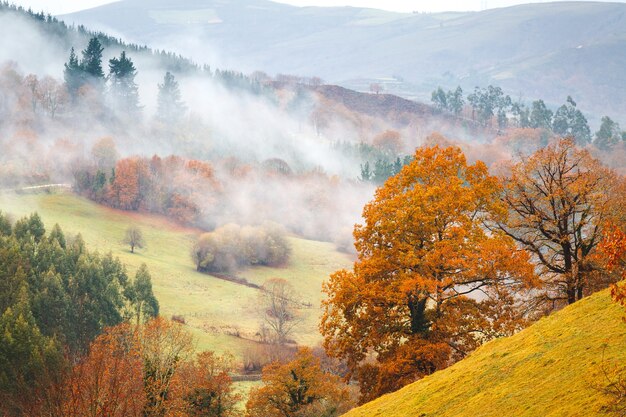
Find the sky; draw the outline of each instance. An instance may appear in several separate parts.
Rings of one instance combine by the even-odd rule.
[[[524,3],[536,3],[547,2],[543,0],[528,0],[524,1],[514,0],[440,0],[434,1],[428,0],[306,0],[278,0],[281,2],[301,6],[346,6],[369,7],[401,12],[409,12],[416,11],[425,12],[483,10],[488,8],[503,7]],[[54,14],[64,14],[113,2],[109,0],[10,0],[12,2],[26,7],[30,7],[37,11],[42,10]]]

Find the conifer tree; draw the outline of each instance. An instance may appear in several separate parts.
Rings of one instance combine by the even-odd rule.
[[[181,94],[178,83],[175,79],[174,75],[167,71],[164,78],[163,84],[158,84],[158,101],[157,118],[165,123],[175,123],[184,115],[186,108],[181,99]]]
[[[86,49],[82,51],[82,56],[81,67],[87,76],[97,80],[104,80],[104,73],[102,67],[102,53],[104,49],[97,37],[90,38],[90,40]]]
[[[123,50],[119,58],[112,58],[109,62],[109,78],[111,83],[110,90],[114,105],[124,114],[136,115],[140,111],[138,87],[135,81],[135,77],[137,73],[136,69],[131,59],[126,56],[126,52]]]
[[[70,54],[68,62],[64,64],[64,78],[67,90],[73,101],[76,98],[78,91],[84,82],[84,78],[82,68],[79,62],[75,52],[74,48],[71,48]]]

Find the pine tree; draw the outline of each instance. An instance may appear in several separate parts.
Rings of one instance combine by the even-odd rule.
[[[102,53],[104,49],[97,37],[90,38],[90,40],[86,49],[82,51],[82,57],[81,66],[86,75],[96,80],[104,80],[104,73],[102,67]]]
[[[158,101],[157,118],[165,123],[174,123],[180,120],[186,111],[186,107],[181,98],[181,94],[178,83],[175,79],[174,75],[167,71],[164,78],[163,84],[158,84]]]
[[[126,56],[126,52],[123,50],[119,58],[112,58],[109,62],[109,78],[111,83],[110,90],[114,105],[124,114],[131,115],[135,115],[140,112],[138,87],[134,80],[137,73],[136,69],[131,59]]]
[[[82,68],[78,61],[74,48],[71,48],[70,54],[68,62],[64,64],[64,78],[67,90],[73,101],[76,97],[80,88],[84,83],[84,76]]]

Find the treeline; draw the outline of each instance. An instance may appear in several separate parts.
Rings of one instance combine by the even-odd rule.
[[[159,306],[152,292],[151,278],[145,264],[140,268],[133,279],[129,277],[124,266],[110,254],[102,255],[88,251],[80,235],[67,237],[57,224],[48,234],[39,216],[35,214],[19,220],[13,226],[7,215],[0,213],[0,356],[0,409],[3,415],[19,415],[36,402],[37,395],[62,378],[67,366],[84,355],[92,342],[107,326],[114,326],[126,321],[141,323],[158,314]]]
[[[74,186],[78,192],[99,203],[125,210],[141,210],[165,215],[184,224],[199,225],[202,219],[203,209],[195,201],[201,196],[209,196],[217,192],[217,182],[212,165],[207,162],[186,159],[175,156],[161,158],[155,155],[151,158],[132,157],[116,160],[115,146],[112,140],[104,138],[94,148],[95,164],[86,166],[76,171]]]
[[[11,13],[31,20],[36,23],[45,33],[50,40],[61,44],[67,49],[71,48],[72,43],[87,40],[85,39],[96,37],[101,44],[106,47],[114,47],[143,54],[150,54],[157,62],[157,64],[168,71],[183,73],[199,71],[202,69],[196,64],[180,55],[165,51],[153,50],[144,45],[140,45],[126,42],[101,32],[90,31],[82,25],[74,26],[69,26],[65,23],[52,15],[42,12],[35,12],[31,8],[25,9],[24,7],[13,4],[7,1],[0,2],[0,13]]]
[[[598,149],[607,150],[626,139],[626,131],[622,131],[617,123],[607,116],[602,117],[600,129],[592,136],[587,119],[577,107],[577,103],[569,95],[565,103],[554,112],[549,109],[542,99],[534,101],[528,106],[520,101],[514,102],[509,95],[505,95],[500,87],[490,85],[486,88],[476,87],[474,91],[465,98],[461,87],[445,92],[440,86],[433,92],[430,100],[438,110],[450,112],[458,116],[462,113],[466,103],[471,107],[471,118],[483,126],[490,126],[495,121],[500,130],[510,127],[545,129],[557,135],[564,137],[574,137],[579,145],[586,145],[592,142]]]

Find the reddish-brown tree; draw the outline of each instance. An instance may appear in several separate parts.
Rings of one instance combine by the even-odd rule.
[[[506,221],[500,223],[500,229],[530,252],[540,269],[545,288],[542,298],[549,303],[550,308],[579,300],[591,291],[598,289],[595,280],[604,276],[596,273],[605,267],[594,262],[594,255],[603,233],[603,226],[612,214],[612,200],[615,196],[615,174],[592,157],[587,150],[578,149],[572,139],[561,139],[536,152],[528,158],[519,161],[511,168],[511,174],[505,181],[503,200],[510,212]]]
[[[144,363],[142,358],[140,345],[137,334],[127,323],[107,330],[91,344],[88,355],[75,366],[65,386],[66,391],[62,408],[64,416],[87,417],[142,417],[146,400],[144,392],[143,367]]]

